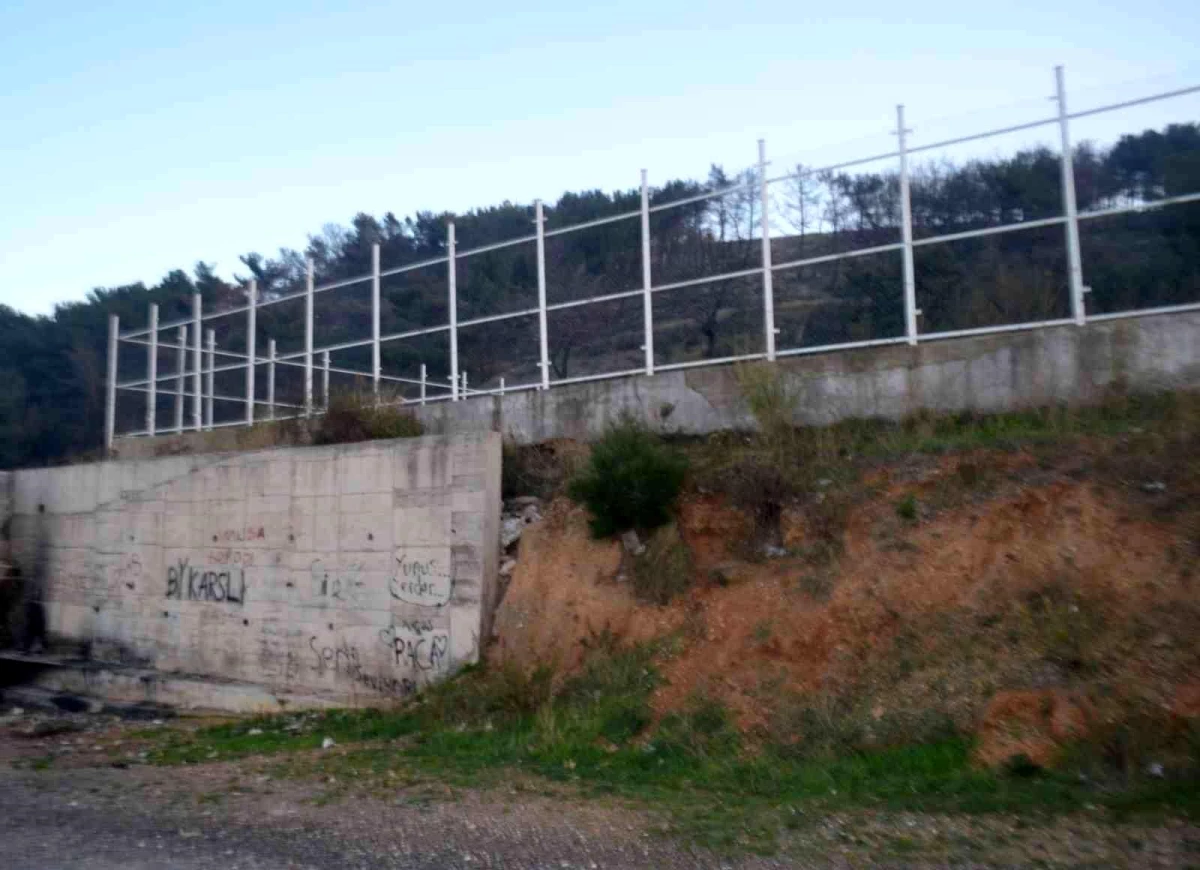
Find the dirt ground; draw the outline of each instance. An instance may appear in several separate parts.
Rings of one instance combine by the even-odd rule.
[[[497,614],[493,657],[570,672],[600,636],[635,643],[674,632],[681,642],[660,664],[665,681],[653,700],[658,715],[681,709],[698,696],[715,699],[730,709],[742,731],[751,735],[775,729],[782,700],[823,694],[876,720],[930,710],[967,732],[1015,707],[1005,692],[1058,693],[1046,703],[1088,710],[1088,694],[1119,698],[1122,704],[1187,718],[1200,659],[1192,625],[1200,613],[1192,562],[1185,554],[1180,527],[1166,514],[1173,493],[1116,485],[1082,469],[1080,454],[1051,461],[1027,452],[977,451],[883,467],[856,482],[839,532],[841,551],[830,561],[815,560],[806,545],[814,538],[804,510],[784,510],[780,528],[787,551],[768,559],[747,551],[753,524],[719,494],[688,493],[680,500],[678,527],[692,559],[694,578],[691,590],[662,607],[638,602],[629,581],[631,558],[616,540],[591,540],[585,510],[561,498],[549,506],[544,521],[526,530],[513,579]],[[1077,731],[1060,729],[1031,737],[1018,749],[1046,763]],[[1080,725],[1084,731],[1095,721],[1125,714],[1105,708]],[[984,746],[983,757],[1003,761],[1007,746]],[[1005,728],[989,728],[981,736],[1002,735]]]
[[[1200,827],[1180,821],[1115,825],[1084,814],[1050,821],[1002,816],[960,816],[862,811],[800,815],[783,837],[780,853],[769,857],[720,855],[694,848],[667,832],[667,821],[646,807],[580,795],[565,787],[513,779],[498,787],[469,789],[426,780],[385,787],[333,778],[280,776],[275,758],[256,758],[175,768],[141,764],[136,733],[147,723],[119,723],[107,718],[28,712],[8,717],[0,736],[0,866],[14,870],[58,868],[414,868],[687,868],[1014,867],[1188,867],[1200,862]],[[151,727],[196,727],[183,720]]]

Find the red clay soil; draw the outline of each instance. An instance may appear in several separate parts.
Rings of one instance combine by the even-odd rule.
[[[995,767],[1022,756],[1039,767],[1048,768],[1056,764],[1065,748],[1074,741],[1084,737],[1092,730],[1096,716],[1091,704],[1079,694],[1050,689],[1006,691],[997,693],[984,712],[977,734],[979,739],[975,754],[978,761],[987,766]]]
[[[756,562],[740,558],[751,530],[748,519],[713,495],[687,497],[679,507],[679,528],[696,564],[696,586],[666,608],[639,604],[622,575],[620,544],[590,540],[584,511],[560,499],[542,524],[526,531],[515,576],[497,616],[498,641],[493,655],[530,666],[541,663],[568,670],[579,665],[588,638],[604,631],[632,643],[679,630],[684,649],[661,663],[666,682],[653,699],[657,714],[682,708],[699,692],[726,704],[743,730],[767,727],[775,701],[789,695],[821,692],[860,693],[876,717],[901,704],[937,703],[960,725],[980,724],[995,733],[1047,733],[1046,745],[1008,741],[1035,760],[1050,759],[1073,729],[1086,727],[1085,703],[1072,693],[1039,694],[1040,652],[1014,648],[1011,663],[1003,639],[980,661],[960,667],[954,643],[960,625],[963,639],[1002,618],[1019,628],[1036,617],[1032,604],[1047,586],[1069,590],[1070,600],[1060,602],[1067,619],[1078,612],[1077,599],[1096,620],[1104,678],[1134,685],[1180,715],[1192,715],[1200,703],[1194,680],[1198,658],[1194,633],[1169,615],[1196,612],[1197,596],[1173,548],[1178,534],[1103,486],[1049,473],[1032,482],[972,495],[960,465],[984,463],[1006,475],[1034,466],[1022,453],[947,458],[920,468],[882,471],[867,483],[874,495],[849,511],[841,557],[823,568],[798,555]],[[1107,629],[1134,614],[1167,614],[1154,645]],[[888,676],[902,635],[917,649],[915,674]],[[896,501],[911,492],[920,504],[941,504],[914,523],[897,516]],[[792,548],[803,544],[803,514],[785,511],[784,540]]]

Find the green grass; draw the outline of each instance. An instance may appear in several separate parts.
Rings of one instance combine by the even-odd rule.
[[[1195,430],[1200,423],[1200,394],[1183,391],[1147,394],[1114,394],[1096,405],[1074,407],[1056,405],[1009,413],[987,414],[967,412],[948,414],[921,412],[897,421],[876,418],[852,419],[821,427],[788,428],[777,422],[763,427],[768,430],[759,439],[774,442],[784,438],[792,450],[797,440],[819,466],[830,465],[820,471],[825,475],[841,460],[855,456],[886,459],[915,454],[934,454],[980,448],[1011,449],[1063,443],[1079,437],[1142,434],[1147,428]],[[711,443],[719,456],[728,452],[736,442],[745,442],[745,434],[722,433],[702,439],[681,439],[688,442],[698,442],[702,454],[705,443]]]
[[[770,852],[781,832],[812,811],[856,807],[966,813],[1009,812],[1051,815],[1091,807],[1106,808],[1119,818],[1151,810],[1200,816],[1200,780],[1135,778],[1101,786],[1069,772],[1018,777],[981,770],[970,763],[971,742],[963,738],[828,757],[806,757],[788,747],[747,747],[719,704],[702,697],[652,728],[648,697],[660,680],[653,662],[664,646],[618,651],[601,645],[585,671],[552,693],[538,685],[544,678],[477,669],[428,691],[422,700],[397,711],[362,710],[263,717],[186,732],[164,729],[145,733],[160,742],[150,759],[158,764],[184,764],[251,756],[276,756],[275,774],[382,787],[428,783],[473,787],[532,781],[589,795],[613,796],[666,812],[672,832],[712,848]],[[314,753],[326,736],[337,740],[337,750]]]
[[[854,752],[855,741],[832,739],[846,722],[811,723],[801,717],[762,743],[749,746],[713,700],[698,696],[688,708],[653,725],[650,696],[661,680],[655,664],[678,640],[622,651],[609,637],[596,638],[586,670],[559,686],[546,669],[527,674],[510,668],[472,668],[397,710],[340,711],[255,718],[198,730],[160,729],[142,735],[156,745],[150,760],[162,764],[184,764],[258,756],[272,757],[278,774],[337,781],[331,795],[353,787],[429,787],[422,800],[445,798],[445,787],[492,785],[614,797],[665,812],[673,832],[721,849],[771,851],[782,833],[830,809],[860,808],[969,813],[1016,813],[1043,816],[1099,809],[1116,821],[1147,812],[1200,817],[1200,780],[1193,751],[1190,770],[1173,770],[1166,779],[1146,777],[1139,759],[1120,772],[1095,767],[1095,747],[1079,747],[1079,762],[1060,771],[990,772],[972,765],[972,741],[944,727],[897,727],[884,740],[925,739],[915,744]],[[807,496],[811,527],[836,542],[846,492],[854,488],[855,458],[882,459],[956,450],[1048,447],[1054,456],[1092,436],[1111,439],[1092,466],[1136,485],[1170,471],[1168,493],[1154,509],[1186,508],[1196,480],[1194,441],[1200,429],[1200,400],[1192,393],[1117,397],[1095,408],[1054,408],[1002,415],[922,415],[899,422],[850,421],[823,429],[790,430],[775,424],[766,440],[731,432],[688,443],[695,476],[722,483],[721,470],[797,454],[801,459],[779,481],[776,508],[797,489]],[[1053,659],[1079,660],[1077,637],[1062,629],[1061,611],[1072,613],[1067,629],[1087,629],[1070,598],[1037,609]],[[894,504],[899,519],[913,522],[939,505],[935,493],[920,503],[911,495]],[[959,468],[963,487],[990,486],[986,462]],[[755,629],[755,642],[768,643],[775,628],[766,622]],[[762,498],[763,479],[746,477],[748,492]],[[327,736],[339,744],[333,752],[316,751]],[[898,840],[895,851],[909,851],[910,844]],[[799,746],[784,744],[798,730]]]

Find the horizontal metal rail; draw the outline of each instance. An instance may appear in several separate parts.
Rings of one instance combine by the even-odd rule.
[[[1172,205],[1200,202],[1200,193],[1193,193],[1151,200],[1141,203],[1133,203],[1121,206],[1114,206],[1101,209],[1095,209],[1084,212],[1079,212],[1077,217],[1081,221],[1127,213],[1138,213],[1153,210]]]
[[[720,197],[756,186],[757,182],[747,181],[722,188],[667,202],[649,206],[648,210],[651,214]]]
[[[411,330],[385,335],[380,338],[381,343],[405,339],[418,336],[432,334],[449,331],[450,327],[448,324],[438,326]]]
[[[1067,118],[1072,120],[1117,110],[1151,103],[1196,93],[1200,93],[1200,85],[1181,88],[1156,94],[1105,105],[1067,114]]]
[[[907,338],[903,336],[892,337],[857,341],[788,349],[777,351],[777,356],[791,356],[819,354],[884,346],[907,343]]]
[[[830,262],[838,260],[900,250],[904,247],[902,241],[883,245],[869,247],[831,254],[778,263],[771,266],[772,271],[802,267]]]
[[[202,392],[202,398],[211,398],[217,401],[227,401],[245,405],[246,396],[231,396],[226,394]],[[277,401],[271,403],[264,399],[255,399],[255,403],[262,405],[273,404],[277,407],[283,407],[303,410],[303,406]],[[177,395],[182,395],[187,398],[195,397],[195,391],[185,390],[180,393],[158,393],[159,398],[166,399],[173,399]],[[134,392],[147,393],[151,392],[148,387],[129,385],[117,385],[118,389]],[[244,419],[237,422],[244,424]]]
[[[245,425],[254,418],[254,404],[319,413],[308,386],[304,407],[256,398],[254,384],[257,367],[270,365],[270,393],[273,397],[275,364],[303,369],[310,385],[316,355],[322,355],[326,399],[329,373],[371,379],[377,401],[381,382],[421,386],[419,399],[401,395],[397,404],[428,403],[503,394],[666,371],[793,356],[1075,325],[1149,315],[1200,311],[1200,302],[1091,314],[1084,305],[1086,264],[1080,268],[1078,222],[1200,202],[1200,192],[1118,203],[1077,212],[1068,121],[1198,93],[1200,85],[1068,112],[1061,68],[1056,68],[1058,114],[919,145],[906,140],[903,107],[897,111],[898,149],[769,176],[762,142],[756,171],[737,174],[735,183],[652,205],[643,171],[641,208],[548,229],[543,219],[535,233],[456,250],[453,223],[448,224],[446,253],[381,271],[378,244],[372,247],[372,272],[314,284],[312,259],[307,262],[306,289],[256,299],[253,281],[247,293],[247,303],[202,314],[199,295],[193,295],[192,315],[159,323],[156,309],[147,328],[120,331],[114,317],[110,325],[105,438],[112,439],[116,390],[149,393],[147,431],[154,428],[153,409],[157,398],[176,400],[176,429],[183,400],[193,397],[195,423],[200,422],[200,399],[248,404],[246,417],[217,426]],[[1065,226],[1072,317],[923,333],[916,324],[912,253],[916,248],[1033,229]],[[913,239],[907,161],[914,155],[1053,125],[1059,125],[1062,214],[995,225],[975,221],[914,229],[935,234]],[[775,350],[773,274],[785,270],[903,251],[906,333],[902,336]],[[781,181],[813,176],[899,158],[902,214],[894,229],[903,237],[897,241],[772,263],[768,185]],[[653,347],[653,294],[733,280],[762,281],[764,352],[655,364]],[[649,216],[741,192],[761,194],[762,219],[747,241],[762,241],[761,265],[655,284]],[[644,307],[644,367],[549,380],[549,347],[555,343],[545,324],[545,315],[552,311],[640,298]],[[544,239],[640,218],[642,279],[640,288],[551,303],[546,299]],[[457,344],[460,328],[488,325],[536,315],[542,318],[539,339],[542,376],[539,382],[468,389],[465,370],[458,365]],[[458,320],[463,311],[455,291],[458,261],[535,242],[539,282],[539,306]],[[448,323],[379,335],[380,279],[446,266]],[[371,283],[373,337],[314,347],[311,299],[316,294]],[[450,377],[429,379],[422,364],[420,380],[381,373],[379,348],[383,343],[445,333],[450,333]],[[308,299],[305,349],[276,356],[272,340],[270,358],[254,353],[256,310],[298,299]],[[160,375],[153,351],[146,380],[116,382],[119,341],[178,353],[177,372]],[[202,365],[201,332],[202,323],[247,314],[248,354],[214,348],[214,332],[209,329]],[[329,354],[372,346],[372,372],[330,364]],[[246,397],[215,393],[211,382],[214,373],[246,371]],[[191,340],[158,341],[159,334],[187,326]],[[209,385],[201,392],[201,376],[208,376]],[[237,361],[215,366],[218,357]]]
[[[1049,320],[1024,322],[1009,324],[1000,324],[982,327],[934,332],[923,332],[919,335],[922,341],[940,340],[1033,330],[1074,324],[1074,320],[1069,317]]]
[[[643,295],[645,290],[631,290],[602,295],[581,300],[574,300],[551,304],[547,304],[546,309],[548,312],[570,308],[588,304],[608,302]]]
[[[1059,123],[1060,117],[1053,116],[1027,122],[1023,122],[978,133],[961,136],[906,148],[909,155],[971,142]],[[1064,118],[1072,120],[1200,92],[1200,86],[1192,86],[1159,94],[1101,106],[1081,111],[1067,113]],[[808,177],[887,159],[897,158],[901,152],[897,150],[810,169],[805,168],[803,172],[793,172],[769,178],[767,184],[803,177]]]
[[[906,154],[911,155],[1059,123],[1061,117],[1050,116],[993,129],[977,133],[906,147]],[[1064,118],[1073,120],[1183,96],[1200,92],[1200,86],[1190,86],[1161,93],[1067,113]],[[899,157],[900,151],[894,150],[796,172],[791,172],[767,178],[766,184],[803,177],[808,177]],[[757,186],[759,182],[753,179],[716,190],[712,190],[668,202],[651,205],[647,211],[655,213],[716,198]],[[552,237],[638,217],[641,211],[630,211],[544,231],[544,237]],[[504,248],[536,241],[536,233],[512,239],[483,245],[456,253],[457,260]],[[380,271],[379,277],[388,277],[448,262],[448,256],[440,256]],[[364,274],[321,284],[312,289],[313,294],[372,281],[374,274]],[[256,307],[261,308],[304,297],[307,291],[299,291],[259,301]],[[204,322],[245,312],[251,306],[244,305],[206,314],[200,319]],[[193,324],[191,317],[159,323],[160,331]],[[148,334],[148,327],[121,332],[119,338],[125,339]],[[1099,214],[1092,212],[1078,215],[1080,219]]]
[[[1184,313],[1200,311],[1200,302],[1153,307],[1144,309],[1129,309],[1124,311],[1093,314],[1088,315],[1088,322],[1101,322],[1133,317],[1167,314]]]
[[[551,387],[590,382],[634,375],[643,374],[644,370],[640,368],[597,374],[556,379],[550,380]]]
[[[546,230],[543,237],[547,238],[562,235],[635,218],[640,216],[641,212],[637,210],[604,217],[569,226]]]
[[[766,354],[761,352],[752,353],[715,358],[663,364],[656,364],[656,370],[661,371],[680,370],[708,366],[716,366],[736,362],[754,361],[766,358]]]
[[[457,325],[460,329],[464,327],[478,325],[529,316],[539,314],[540,308],[533,308],[518,311],[494,315],[489,315],[471,319],[458,321]]]
[[[710,276],[705,276],[650,287],[651,292],[662,292],[726,280],[731,280],[744,277],[757,276],[761,275],[763,271],[761,266]]]
[[[379,273],[381,278],[384,278],[441,264],[445,264],[449,262],[448,256],[439,256],[441,257],[432,258],[384,270]]]
[[[525,236],[516,238],[509,240],[491,243],[465,250],[456,250],[456,261],[462,259],[477,255],[527,243],[536,242],[537,238],[536,234],[532,234]]]
[[[1011,232],[1064,224],[1067,220],[1065,216],[1055,217],[1025,221],[928,237],[914,238],[912,242],[913,247],[923,246]]]

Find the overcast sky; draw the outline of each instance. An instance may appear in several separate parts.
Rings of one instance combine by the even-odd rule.
[[[1195,43],[1200,17],[1193,0],[1017,2],[998,4],[860,2],[844,5],[775,2],[719,4],[693,0],[545,4],[310,2],[271,0],[197,3],[0,1],[0,301],[30,313],[49,313],[56,302],[82,298],[92,287],[157,281],[168,271],[206,261],[230,278],[242,253],[304,246],[308,234],[360,212],[464,210],[505,200],[555,199],[563,190],[632,188],[644,166],[655,183],[674,177],[703,177],[712,161],[736,171],[755,160],[755,139],[765,137],[777,165],[801,160],[817,164],[889,148],[896,103],[906,103],[914,143],[1052,113],[1053,65],[1065,64],[1072,109],[1200,82]],[[1111,120],[1080,122],[1078,137],[1102,139],[1170,120],[1200,120],[1200,99],[1189,97]],[[1053,143],[1057,132],[1048,127],[1031,139]]]

